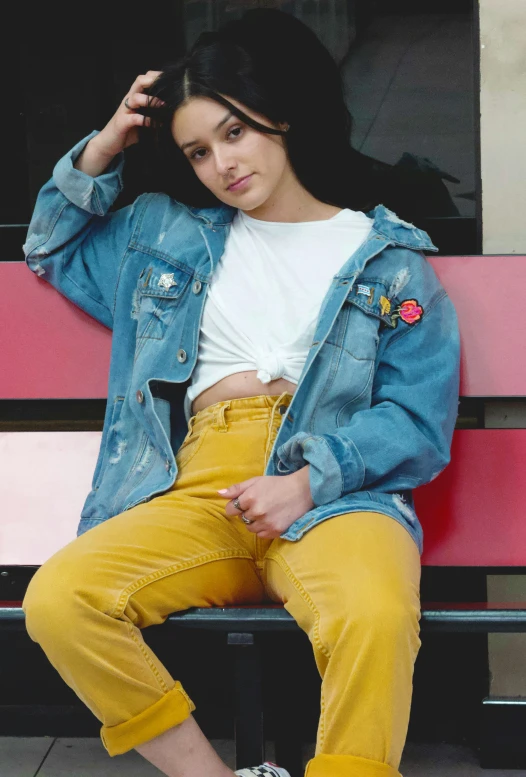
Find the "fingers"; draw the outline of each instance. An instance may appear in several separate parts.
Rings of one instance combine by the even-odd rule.
[[[151,126],[151,121],[152,121],[151,117],[144,116],[141,114],[135,114],[137,117],[137,121],[133,123],[139,126]]]
[[[279,537],[281,532],[273,529],[269,528],[257,518],[251,518],[252,523],[244,525],[247,531],[256,535],[262,539],[271,539]],[[227,508],[226,513],[232,517],[240,519],[241,512],[243,512],[248,519],[251,516],[247,514],[248,507],[245,511],[228,512]]]
[[[143,89],[150,87],[155,81],[162,71],[148,71],[148,73],[137,77],[130,90],[130,94],[136,94],[141,93]]]
[[[142,108],[155,107],[153,108],[161,107],[167,103],[159,98],[144,94],[142,90],[150,87],[161,73],[163,71],[149,71],[145,74],[142,74],[137,77],[128,94],[121,103],[123,107],[129,117],[133,116],[134,112]],[[134,125],[147,126],[151,125],[151,118],[136,113],[137,119],[130,122]]]
[[[124,99],[123,103],[126,110],[133,111],[142,107],[160,107],[166,104],[166,103],[158,98],[147,95],[140,92],[132,92]]]
[[[250,516],[246,515],[250,508],[248,504],[244,508],[240,505],[239,509],[234,503],[234,500],[227,502],[225,507],[225,511],[226,515],[239,518],[244,513],[247,518],[251,518],[251,520],[256,520]]]
[[[266,528],[254,528],[254,525],[247,525],[246,528],[248,531],[254,534],[261,539],[275,539],[280,537],[280,531]]]
[[[150,86],[156,79],[160,75],[162,71],[148,71],[146,74],[142,74],[137,77],[135,83],[139,84],[143,87]]]

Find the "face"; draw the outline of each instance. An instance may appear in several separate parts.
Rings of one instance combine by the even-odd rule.
[[[174,114],[171,129],[175,141],[184,153],[198,178],[218,199],[227,204],[248,211],[261,207],[287,185],[287,181],[293,176],[282,136],[260,132],[248,126],[224,106],[212,99],[204,97],[194,97],[180,107]],[[262,124],[277,129],[285,129],[286,124],[273,124],[265,117],[252,111],[229,96],[225,96],[231,103]],[[244,177],[248,178],[235,187],[230,186]]]

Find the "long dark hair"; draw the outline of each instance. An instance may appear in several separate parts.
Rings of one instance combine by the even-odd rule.
[[[176,144],[171,133],[171,120],[175,111],[189,98],[203,96],[211,98],[226,106],[245,123],[261,132],[283,134],[255,121],[220,95],[228,95],[255,112],[265,116],[273,123],[287,122],[291,127],[284,137],[289,158],[298,180],[315,197],[324,203],[365,211],[373,205],[365,191],[360,156],[350,146],[351,118],[345,103],[340,74],[333,58],[314,33],[300,20],[281,10],[259,8],[248,11],[241,19],[230,22],[216,32],[203,32],[185,57],[161,67],[161,74],[145,93],[165,100],[163,108],[146,107],[140,112],[152,117],[152,125],[139,129],[139,141],[155,174],[155,187],[182,202],[199,207],[218,205],[220,201],[200,182],[186,157]]]

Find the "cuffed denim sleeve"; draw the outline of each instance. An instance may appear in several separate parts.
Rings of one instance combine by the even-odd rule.
[[[294,435],[277,450],[278,457],[287,468],[294,471],[310,463],[309,475],[312,498],[317,507],[350,493],[373,487],[388,492],[414,488],[433,480],[449,463],[451,442],[458,411],[460,345],[457,316],[450,298],[442,290],[434,306],[429,306],[421,322],[416,325],[399,325],[379,358],[373,386],[372,407],[355,412],[348,425],[339,428],[333,434],[313,435],[302,432]]]
[[[100,132],[95,130],[76,145],[56,163],[53,172],[53,181],[60,192],[71,202],[91,214],[101,216],[105,215],[122,189],[122,172],[124,164],[124,152],[117,154],[102,174],[94,178],[75,168],[74,164],[86,146]]]
[[[111,329],[120,267],[130,238],[138,202],[111,213],[107,212],[122,189],[123,153],[118,154],[102,174],[94,178],[74,168],[74,163],[85,147],[99,132],[94,130],[56,163],[51,178],[39,192],[23,249],[28,267],[89,314]]]

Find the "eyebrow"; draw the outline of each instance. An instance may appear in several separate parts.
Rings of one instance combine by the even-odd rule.
[[[217,132],[234,114],[230,112],[225,115],[223,119],[218,123],[214,129],[214,132]],[[188,142],[182,145],[180,148],[181,151],[190,146],[197,145],[200,141],[194,140],[195,141]]]

